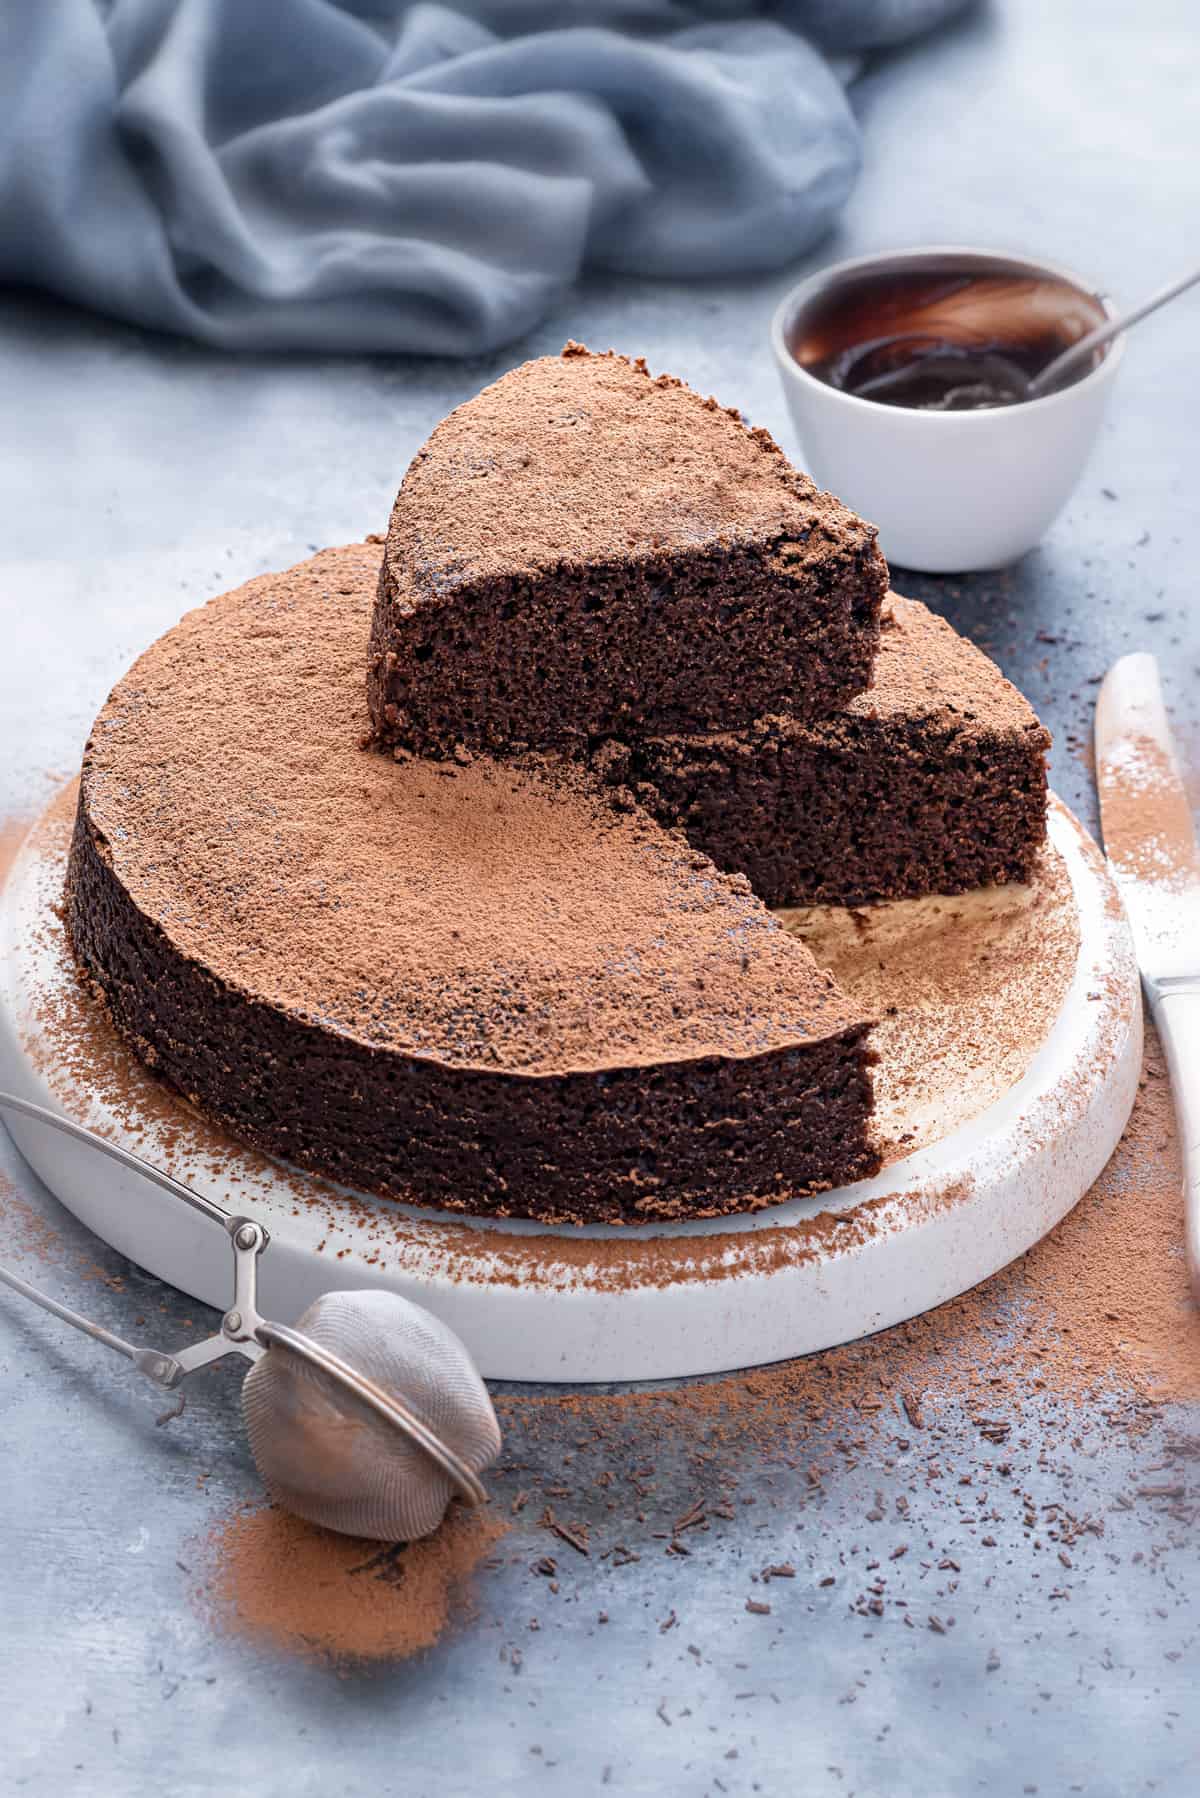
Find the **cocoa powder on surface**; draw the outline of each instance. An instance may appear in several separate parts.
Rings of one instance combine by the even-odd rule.
[[[437,1642],[452,1619],[471,1615],[470,1576],[505,1534],[507,1524],[486,1510],[470,1511],[454,1505],[434,1535],[413,1543],[392,1545],[334,1534],[269,1504],[247,1504],[217,1522],[200,1548],[210,1570],[195,1596],[217,1629],[260,1639],[285,1650],[342,1663],[403,1659]]]

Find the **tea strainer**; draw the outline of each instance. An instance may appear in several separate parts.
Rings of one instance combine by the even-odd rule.
[[[31,1101],[0,1091],[0,1109],[8,1108],[73,1137],[139,1174],[221,1226],[232,1242],[233,1293],[217,1334],[171,1354],[129,1342],[52,1299],[2,1267],[1,1282],[121,1355],[160,1387],[173,1391],[187,1375],[231,1353],[253,1363],[241,1389],[243,1414],[254,1460],[272,1498],[305,1519],[339,1532],[392,1542],[417,1539],[436,1529],[452,1496],[474,1505],[487,1500],[479,1475],[499,1454],[501,1435],[487,1389],[461,1341],[446,1325],[419,1306],[383,1290],[331,1291],[312,1303],[293,1327],[265,1320],[257,1309],[258,1261],[270,1242],[264,1225],[228,1212],[127,1150]]]

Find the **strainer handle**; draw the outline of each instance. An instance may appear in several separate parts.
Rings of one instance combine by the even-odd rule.
[[[270,1240],[265,1226],[244,1217],[234,1216],[135,1154],[70,1119],[15,1094],[0,1089],[0,1110],[14,1111],[76,1139],[135,1172],[216,1223],[230,1238],[234,1259],[235,1286],[233,1303],[223,1316],[220,1334],[183,1349],[174,1355],[132,1344],[36,1289],[20,1277],[0,1267],[0,1281],[55,1316],[130,1360],[144,1375],[170,1390],[192,1371],[235,1352],[253,1362],[263,1353],[255,1334],[260,1319],[257,1307],[257,1259]]]
[[[169,1389],[176,1384],[182,1373],[172,1356],[131,1343],[42,1292],[19,1276],[0,1266],[0,1282],[51,1314],[131,1361],[140,1371],[159,1385]]]
[[[88,1145],[119,1164],[139,1174],[227,1230],[231,1221],[229,1214],[220,1206],[174,1179],[138,1155],[106,1139],[95,1132],[41,1105],[0,1089],[0,1110],[10,1110],[49,1126]]]
[[[234,1303],[223,1316],[219,1333],[172,1354],[131,1343],[39,1290],[23,1278],[0,1266],[0,1282],[51,1314],[131,1361],[137,1369],[160,1386],[172,1390],[189,1374],[233,1353],[255,1362],[265,1351],[256,1336],[263,1322],[256,1308],[257,1259],[266,1241],[266,1231],[250,1219],[235,1219],[232,1238],[235,1266]]]
[[[136,1359],[139,1352],[136,1346],[37,1289],[14,1273],[0,1266],[0,1281],[51,1314],[132,1361]]]

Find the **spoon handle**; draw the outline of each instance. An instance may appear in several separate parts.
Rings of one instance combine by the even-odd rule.
[[[1178,278],[1134,308],[1116,317],[1108,319],[1052,360],[1040,373],[1029,382],[1026,397],[1030,399],[1041,397],[1052,390],[1064,374],[1079,361],[1104,344],[1200,281],[1200,266]]]

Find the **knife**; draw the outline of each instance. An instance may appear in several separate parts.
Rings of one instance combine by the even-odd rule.
[[[1144,992],[1166,1053],[1183,1153],[1185,1204],[1185,1247],[1192,1292],[1200,1303],[1200,858],[1193,817],[1172,742],[1155,657],[1140,652],[1120,659],[1106,676],[1099,693],[1095,726],[1098,792],[1105,852],[1131,924]]]

